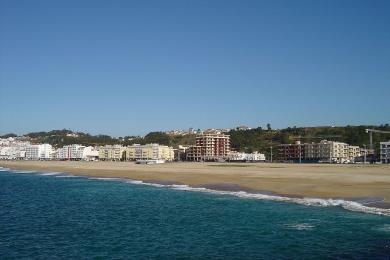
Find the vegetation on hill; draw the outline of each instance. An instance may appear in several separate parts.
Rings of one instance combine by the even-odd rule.
[[[197,135],[183,135],[185,136],[178,135],[172,136],[174,135],[169,135],[163,132],[150,132],[144,137],[137,137],[132,139],[128,139],[123,142],[123,145],[142,144],[154,143],[158,143],[162,145],[166,145],[174,147],[178,147],[180,145],[191,145],[195,143],[195,136]]]
[[[290,127],[278,130],[272,130],[270,127],[266,130],[259,128],[248,130],[233,130],[229,132],[231,142],[231,146],[234,150],[250,152],[255,151],[259,151],[269,156],[270,155],[271,145],[274,149],[273,154],[277,154],[277,145],[284,143],[293,143],[300,140],[303,143],[318,142],[323,139],[344,142],[353,145],[357,145],[361,147],[364,145],[369,145],[369,136],[365,131],[366,128],[386,131],[390,131],[390,126],[387,124],[379,126],[367,125],[356,126],[334,127],[324,126],[326,127]],[[390,140],[390,134],[373,133],[373,143],[377,151],[379,151],[379,142],[381,141]]]
[[[7,134],[0,136],[0,138],[6,138],[13,137],[17,137],[17,135],[13,133],[8,133],[10,134]]]

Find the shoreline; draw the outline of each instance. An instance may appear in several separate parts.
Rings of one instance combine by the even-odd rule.
[[[170,163],[159,165],[138,165],[131,162],[88,162],[66,161],[0,161],[0,167],[9,168],[15,170],[30,170],[69,173],[76,176],[103,178],[116,178],[166,185],[186,185],[191,189],[203,188],[216,191],[233,193],[244,192],[248,194],[280,197],[298,200],[309,199],[319,199],[335,201],[342,200],[360,203],[364,206],[385,209],[390,209],[390,167],[386,165],[330,165],[308,164],[283,164],[275,163],[271,164],[261,163],[232,164],[222,163],[193,163],[189,162],[177,163]]]

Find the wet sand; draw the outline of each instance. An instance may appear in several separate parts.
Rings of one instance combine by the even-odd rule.
[[[132,162],[102,162],[50,161],[0,161],[0,166],[20,170],[31,170],[61,172],[70,173],[76,175],[100,177],[114,177],[125,178],[147,182],[179,183],[195,187],[205,187],[224,190],[258,192],[295,197],[342,198],[353,200],[364,198],[375,198],[378,205],[378,198],[383,199],[382,208],[390,203],[390,165],[338,165],[316,164],[294,164],[238,163],[193,163],[189,162],[152,165],[139,165]]]

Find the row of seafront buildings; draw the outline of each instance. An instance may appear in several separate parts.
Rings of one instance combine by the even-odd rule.
[[[344,163],[353,163],[358,161],[362,161],[362,157],[367,157],[368,155],[372,155],[375,151],[347,144],[347,143],[333,141],[323,140],[318,143],[307,143],[301,144],[299,141],[294,144],[282,144],[278,146],[278,156],[279,160],[287,162],[295,162],[299,161],[312,162],[321,162]]]
[[[56,149],[49,144],[31,144],[28,142],[19,141],[14,138],[0,139],[0,159],[11,160],[79,160],[92,161],[96,160],[111,161],[126,161],[149,160],[172,161],[265,161],[265,154],[257,153],[243,153],[231,151],[230,146],[230,137],[222,132],[214,131],[199,134],[194,145],[186,146],[181,146],[177,149],[168,146],[156,144],[146,144],[144,145],[136,144],[129,146],[116,145],[94,146],[85,146],[78,144],[67,145],[60,148]]]
[[[181,146],[177,149],[167,146],[156,144],[148,144],[144,145],[136,144],[125,147],[120,145],[92,146],[85,146],[77,144],[69,145],[56,149],[49,144],[33,144],[13,138],[0,139],[0,159],[13,160],[83,160],[90,161],[94,160],[117,161],[153,160],[176,161],[266,161],[264,154],[256,152],[252,153],[244,153],[231,151],[230,144],[230,136],[220,132],[212,131],[197,135],[195,144],[187,147]],[[307,143],[283,144],[278,147],[278,161],[332,162],[336,163],[355,162],[364,157],[373,153],[372,151],[340,142],[323,140],[318,143]],[[390,163],[390,142],[380,142],[380,159],[382,163]]]

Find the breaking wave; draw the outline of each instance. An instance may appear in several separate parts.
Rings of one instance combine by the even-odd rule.
[[[45,173],[41,173],[37,175],[46,176],[51,176],[63,174],[62,172],[47,172]]]
[[[125,180],[126,183],[150,186],[164,188],[168,188],[176,190],[187,191],[202,192],[215,194],[222,195],[229,195],[248,199],[271,200],[269,201],[286,202],[293,203],[307,206],[326,207],[340,207],[350,211],[361,212],[386,216],[390,216],[390,209],[386,209],[366,206],[358,202],[345,200],[341,199],[332,199],[310,198],[295,198],[282,196],[262,194],[260,193],[250,193],[243,191],[222,191],[216,190],[200,187],[191,187],[187,185],[167,184],[163,184],[151,183],[135,180]]]
[[[228,195],[248,199],[268,200],[271,201],[293,203],[306,206],[327,207],[340,207],[350,211],[367,213],[386,216],[390,216],[390,209],[381,208],[365,206],[364,204],[355,201],[351,201],[340,199],[303,198],[298,198],[282,196],[257,193],[251,193],[244,191],[225,191],[217,190],[201,187],[193,187],[186,185],[153,183],[136,180],[118,178],[100,177],[87,177],[88,179],[108,181],[122,181],[130,184],[150,186],[160,188],[166,188],[183,191],[201,192],[219,195]],[[60,175],[65,173],[53,172],[41,173],[40,175],[48,176],[52,175],[56,177],[68,178],[73,177],[82,177],[84,176]],[[15,173],[36,173],[36,171],[11,171]],[[0,171],[6,171],[6,168],[0,168]]]
[[[300,230],[311,230],[316,226],[306,223],[296,223],[292,224],[284,224],[285,228],[289,229]]]

